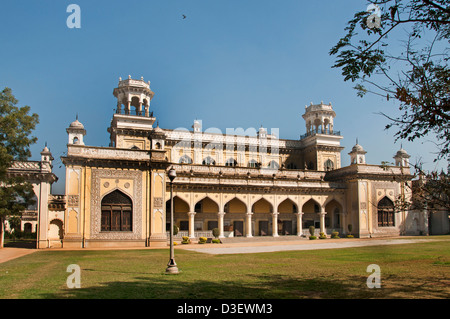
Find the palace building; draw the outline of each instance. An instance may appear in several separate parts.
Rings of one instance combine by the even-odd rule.
[[[218,228],[221,238],[233,237],[280,236],[305,236],[313,225],[317,232],[347,234],[351,224],[351,233],[357,237],[396,236],[418,231],[410,228],[408,211],[395,211],[394,204],[399,197],[411,196],[405,183],[412,183],[407,152],[401,149],[395,156],[395,167],[366,164],[366,153],[361,145],[356,144],[349,154],[352,165],[341,167],[341,136],[334,126],[335,111],[331,104],[312,104],[305,107],[303,116],[307,132],[297,140],[281,139],[274,130],[269,134],[265,128],[232,131],[225,134],[203,130],[201,120],[195,120],[191,129],[177,130],[159,128],[150,105],[154,95],[149,82],[129,78],[120,80],[113,93],[117,100],[117,107],[109,128],[110,147],[89,146],[87,140],[88,133],[83,124],[76,120],[67,128],[68,140],[66,156],[62,157],[66,172],[64,216],[59,218],[60,242],[63,247],[128,247],[167,246],[170,217],[170,181],[167,175],[168,169],[173,168],[177,175],[173,182],[174,222],[179,228],[178,236],[188,236],[194,240],[199,237],[212,237],[212,229]],[[48,247],[44,240],[40,240],[40,247]],[[47,225],[52,222],[51,218],[46,218]]]

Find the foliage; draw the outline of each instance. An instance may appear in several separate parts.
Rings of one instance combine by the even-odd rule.
[[[340,237],[339,236],[339,232],[335,231],[333,231],[331,235],[331,238],[335,239],[339,239]]]
[[[320,233],[319,239],[326,239],[327,237],[325,233],[324,232],[320,232]]]
[[[31,184],[25,181],[24,177],[11,176],[7,171],[14,160],[26,160],[31,156],[30,145],[36,142],[37,138],[30,135],[38,122],[38,114],[29,115],[30,107],[26,106],[21,107],[15,106],[18,102],[13,95],[11,89],[5,88],[0,94],[0,248],[3,247],[3,235],[4,222],[7,216],[20,215],[22,211],[32,204],[34,204],[34,193]]]
[[[201,244],[205,244],[207,240],[207,238],[205,237],[200,237],[199,240],[199,242],[197,243]]]
[[[373,5],[377,5],[382,11],[379,25],[369,23],[374,16],[373,12],[365,11],[357,12],[344,30],[347,32],[329,52],[337,57],[333,68],[340,68],[345,81],[357,82],[355,87],[358,95],[362,97],[368,92],[384,97],[388,101],[395,98],[401,115],[392,117],[381,112],[390,122],[385,128],[397,127],[396,139],[405,139],[412,141],[431,133],[436,135],[439,152],[436,159],[448,158],[450,142],[450,127],[448,123],[450,116],[450,70],[448,64],[449,59],[450,25],[450,7],[447,0],[385,0],[368,2]],[[395,44],[397,35],[404,44],[405,50],[396,52]]]
[[[191,242],[189,237],[187,236],[183,236],[182,238],[182,242],[180,243],[185,244],[190,244]]]
[[[313,236],[314,236],[315,231],[315,227],[314,226],[310,226],[309,229],[310,235]]]
[[[220,239],[216,238],[214,239],[212,239],[212,243],[221,243]]]
[[[313,235],[309,236],[310,241],[311,240],[314,240],[318,238],[314,235]]]
[[[179,231],[179,227],[177,225],[173,225],[173,235],[176,236],[177,235]]]
[[[212,231],[213,236],[216,238],[218,238],[220,234],[219,228],[214,228]]]

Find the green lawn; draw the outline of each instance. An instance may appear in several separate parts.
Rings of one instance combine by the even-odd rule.
[[[175,250],[177,265],[182,272],[178,275],[164,275],[169,255],[168,249],[155,250],[61,251],[42,250],[26,256],[0,264],[0,298],[109,298],[132,299],[155,298],[159,299],[172,298],[254,299],[330,298],[450,298],[450,236],[442,236],[447,241],[431,241],[427,243],[311,251],[289,251],[270,253],[226,255],[209,255],[179,249]],[[365,283],[369,275],[366,271],[368,264],[378,264],[381,269],[381,289],[369,289]],[[81,268],[81,289],[67,289],[66,281],[70,274],[65,271],[70,264],[78,264]]]

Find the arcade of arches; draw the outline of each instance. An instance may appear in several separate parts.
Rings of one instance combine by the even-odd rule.
[[[298,197],[302,198],[307,196],[292,196],[296,198],[272,195],[262,196],[251,195],[229,196],[221,204],[214,200],[215,195],[207,195],[190,205],[184,194],[174,196],[174,223],[178,226],[180,231],[192,238],[198,237],[198,233],[210,231],[218,227],[221,237],[235,237],[244,236],[249,237],[258,236],[303,235],[309,232],[309,227],[314,226],[318,232],[325,232],[334,230],[342,231],[344,213],[342,204],[332,196],[331,197],[319,196],[315,198],[310,196],[299,205]],[[170,199],[166,204],[166,221],[170,221]],[[168,222],[165,229],[169,230],[170,226]],[[275,203],[274,200],[280,198],[279,202]],[[247,203],[249,197],[253,199]]]

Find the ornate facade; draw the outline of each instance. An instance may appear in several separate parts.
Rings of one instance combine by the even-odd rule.
[[[194,239],[203,236],[211,236],[211,230],[218,227],[221,237],[283,236],[288,235],[303,236],[312,225],[320,232],[329,233],[334,230],[348,234],[350,223],[353,235],[362,237],[403,235],[409,232],[407,211],[394,212],[394,203],[399,196],[410,196],[405,185],[411,178],[407,152],[397,154],[395,166],[366,165],[364,149],[357,143],[350,152],[351,166],[341,168],[341,134],[334,130],[335,112],[331,104],[306,105],[304,115],[306,133],[297,140],[281,139],[273,128],[270,135],[265,128],[241,130],[227,130],[226,134],[210,129],[203,130],[201,121],[196,120],[190,129],[180,130],[163,129],[156,125],[150,103],[154,95],[148,82],[129,78],[120,80],[113,93],[117,100],[117,107],[109,128],[110,147],[86,146],[84,138],[87,132],[78,119],[68,127],[68,155],[62,158],[66,168],[66,205],[62,239],[63,247],[166,246],[170,207],[170,190],[167,172],[172,166],[178,174],[173,183],[174,195],[174,220],[180,231],[179,235],[185,235]]]

